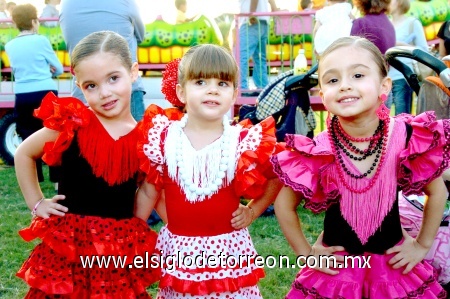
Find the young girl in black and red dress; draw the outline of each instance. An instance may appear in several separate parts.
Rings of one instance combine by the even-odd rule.
[[[139,170],[138,159],[136,151],[138,131],[130,110],[131,86],[138,73],[137,63],[132,63],[131,55],[126,41],[116,33],[104,31],[91,34],[80,41],[72,53],[71,62],[79,86],[88,101],[89,108],[76,98],[58,98],[51,93],[46,96],[40,108],[35,111],[35,115],[44,121],[44,127],[24,141],[16,151],[15,160],[17,178],[25,200],[33,215],[33,221],[29,227],[18,232],[27,242],[39,237],[43,242],[38,244],[17,274],[31,286],[26,298],[150,298],[145,289],[159,278],[158,270],[134,268],[131,263],[134,257],[153,253],[157,234],[150,230],[145,221],[133,216],[135,195]],[[61,164],[61,177],[58,195],[48,198],[43,194],[37,179],[34,160],[41,158],[49,165]],[[83,266],[82,259],[96,256],[100,258],[119,257],[127,259],[124,266],[116,267],[111,260],[109,266],[100,265],[96,262],[91,266]]]

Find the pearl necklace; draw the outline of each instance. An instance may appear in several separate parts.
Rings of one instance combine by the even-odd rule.
[[[198,165],[197,169],[201,167],[200,174],[196,173],[192,174],[192,169],[187,169],[185,164],[189,158],[185,156],[187,153],[183,141],[187,139],[187,137],[183,135],[183,128],[187,125],[188,116],[186,113],[181,120],[173,125],[178,126],[179,132],[179,138],[176,144],[175,153],[176,165],[178,169],[177,179],[181,187],[184,191],[189,201],[193,202],[200,201],[206,197],[210,197],[215,193],[223,186],[228,169],[233,166],[230,159],[230,147],[231,137],[233,134],[228,118],[224,115],[223,122],[223,134],[220,139],[220,161],[216,167],[216,169],[209,169],[213,167],[214,161],[206,161],[205,165]],[[207,167],[210,171],[204,171]],[[197,168],[195,164],[193,168]],[[207,146],[207,147],[212,146],[212,144]]]

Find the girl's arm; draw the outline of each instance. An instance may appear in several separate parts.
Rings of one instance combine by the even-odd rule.
[[[422,225],[416,240],[419,244],[428,249],[431,247],[437,233],[443,214],[445,207],[447,196],[447,190],[444,182],[441,176],[426,186],[424,192],[428,195],[428,200],[425,202],[423,216]]]
[[[280,192],[275,201],[275,213],[284,235],[297,256],[303,256],[304,258],[312,256],[318,261],[324,256],[333,256],[338,264],[344,261],[344,257],[341,255],[332,255],[337,251],[343,251],[346,249],[341,246],[333,246],[325,247],[322,242],[323,236],[323,231],[319,236],[316,242],[311,247],[302,230],[300,221],[297,212],[297,208],[300,202],[299,198],[290,187],[283,187]],[[331,265],[331,268],[321,267],[323,268],[316,267],[317,270],[334,276],[340,272],[336,269],[337,265]]]
[[[165,198],[165,194],[164,189],[161,193],[161,195],[158,201],[157,201],[155,209],[158,214],[164,223],[168,223],[166,208]]]
[[[249,226],[254,220],[260,216],[275,199],[282,185],[278,178],[268,180],[267,186],[263,195],[259,199],[255,200],[251,200],[246,206],[240,205],[238,209],[232,214],[233,217],[231,221],[231,225],[236,229],[241,229]]]
[[[407,234],[405,230],[403,233],[404,237],[404,241],[401,245],[395,246],[387,250],[386,254],[397,253],[389,262],[393,267],[395,269],[405,267],[403,273],[406,274],[418,263],[425,257],[432,245],[438,230],[442,218],[447,196],[447,190],[441,176],[428,184],[424,190],[428,197],[427,201],[425,202],[422,223],[418,236],[414,239]]]
[[[33,134],[21,143],[15,152],[14,159],[16,175],[18,183],[29,209],[35,212],[36,216],[47,218],[51,215],[64,216],[64,213],[68,211],[67,208],[57,203],[57,201],[66,198],[62,195],[57,195],[50,199],[45,199],[39,184],[36,169],[36,160],[41,158],[44,153],[43,149],[46,142],[50,142],[55,140],[59,134],[59,132],[46,128],[43,128]]]
[[[136,193],[134,215],[142,220],[147,221],[159,198],[160,194],[156,189],[154,185],[144,181]]]
[[[286,186],[282,188],[277,197],[274,204],[275,212],[276,216],[282,231],[296,255],[300,255],[307,256],[311,251],[311,246],[307,240],[302,230],[299,218],[297,212],[297,208],[301,201],[291,188]]]

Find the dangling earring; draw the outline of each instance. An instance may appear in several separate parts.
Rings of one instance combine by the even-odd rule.
[[[382,94],[380,95],[381,103],[376,112],[377,115],[380,120],[384,120],[388,119],[390,115],[390,111],[385,104],[387,98],[386,94]]]

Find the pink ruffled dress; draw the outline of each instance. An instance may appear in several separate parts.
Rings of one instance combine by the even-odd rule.
[[[385,161],[375,182],[371,182],[369,178],[356,179],[345,174],[345,180],[352,187],[360,190],[373,183],[373,187],[361,195],[345,187],[339,175],[339,163],[333,153],[327,132],[320,133],[313,141],[303,136],[289,135],[286,140],[287,150],[273,156],[271,160],[280,179],[306,200],[304,206],[315,212],[325,211],[323,244],[330,246],[341,245],[347,250],[338,254],[365,256],[365,260],[370,259],[370,269],[362,263],[357,267],[339,268],[339,275],[332,276],[310,268],[304,268],[298,274],[286,299],[307,298],[369,298],[373,299],[402,298],[446,298],[446,294],[435,278],[432,267],[426,262],[420,263],[406,275],[402,274],[403,269],[394,269],[387,263],[394,255],[386,255],[385,251],[403,241],[399,214],[397,192],[399,188],[406,194],[417,194],[431,181],[441,175],[448,166],[450,155],[450,121],[444,120],[436,121],[432,111],[415,116],[405,116],[393,118],[394,123],[387,146]],[[345,165],[353,173],[360,173],[347,156],[343,155]],[[406,146],[407,131],[405,122],[413,129],[410,139]]]
[[[188,159],[192,156],[202,156],[201,151],[209,151],[221,138],[197,152],[190,145],[182,130],[174,137],[172,131],[184,114],[173,108],[164,110],[152,104],[146,111],[142,124],[143,138],[139,145],[142,170],[147,173],[147,181],[155,185],[158,190],[164,189],[168,223],[160,231],[156,248],[161,251],[164,258],[189,256],[193,258],[202,255],[209,257],[222,255],[227,257],[250,256],[257,254],[247,229],[235,230],[231,225],[232,213],[238,208],[241,196],[248,198],[259,198],[264,191],[268,178],[275,178],[269,159],[275,148],[276,141],[275,137],[274,120],[270,118],[253,127],[247,122],[232,126],[233,136],[227,149],[229,162],[234,165],[223,180],[227,182],[218,189],[216,193],[209,197],[192,200],[188,199],[187,191],[182,189],[179,176],[179,165],[173,163],[175,156],[171,154],[174,149],[170,146],[184,141],[182,150],[187,153],[183,158]],[[252,258],[241,265],[233,266],[233,262],[219,265],[210,264],[197,265],[173,264],[162,269],[162,277],[160,281],[158,299],[193,298],[205,299],[222,298],[260,299],[261,295],[256,283],[265,275],[263,269],[256,266]],[[213,165],[216,161],[206,158],[206,165]]]

